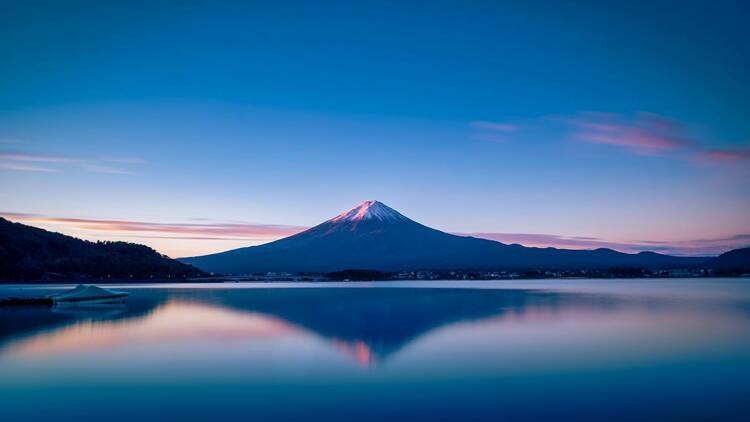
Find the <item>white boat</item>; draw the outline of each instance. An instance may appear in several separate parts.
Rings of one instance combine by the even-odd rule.
[[[103,303],[114,303],[124,301],[129,293],[102,288],[97,286],[80,284],[73,289],[62,293],[51,295],[50,298],[56,305],[73,305]]]

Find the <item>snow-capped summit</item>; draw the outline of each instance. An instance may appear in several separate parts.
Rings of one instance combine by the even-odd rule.
[[[467,269],[488,270],[568,269],[622,267],[642,267],[686,268],[697,263],[689,259],[656,254],[626,254],[607,249],[589,250],[570,250],[547,248],[528,248],[518,245],[507,245],[491,240],[453,235],[423,225],[406,217],[378,201],[366,201],[335,217],[300,233],[270,243],[198,257],[181,259],[205,271],[240,274],[272,272],[328,272],[349,269],[371,269],[385,271],[441,270]]]
[[[358,222],[364,220],[393,221],[405,221],[409,219],[391,208],[380,202],[375,200],[368,200],[340,214],[328,221],[335,223],[340,222]]]

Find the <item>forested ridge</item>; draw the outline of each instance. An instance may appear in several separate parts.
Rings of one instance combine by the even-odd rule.
[[[38,280],[47,278],[68,277],[86,278],[90,277],[147,279],[152,278],[181,278],[204,275],[203,272],[194,267],[174,260],[144,245],[118,241],[104,241],[92,242],[9,221],[0,217],[0,280]]]

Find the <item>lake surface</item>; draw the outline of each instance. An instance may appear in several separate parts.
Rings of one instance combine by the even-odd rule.
[[[306,284],[241,284],[127,285],[112,287],[131,292],[125,305],[65,308],[0,308],[0,417],[3,421],[162,420],[501,420],[569,419],[578,420],[750,420],[750,279],[655,279],[647,280],[455,281]],[[68,286],[0,286],[0,297],[50,293]]]

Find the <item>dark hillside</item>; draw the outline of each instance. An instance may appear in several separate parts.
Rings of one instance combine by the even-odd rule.
[[[146,246],[124,242],[91,242],[10,221],[0,218],[0,280],[37,280],[60,277],[85,278],[89,277],[136,278],[178,278],[203,275],[202,271],[167,257]]]

